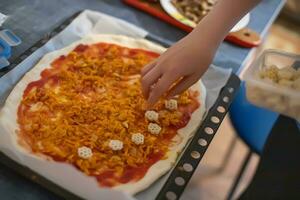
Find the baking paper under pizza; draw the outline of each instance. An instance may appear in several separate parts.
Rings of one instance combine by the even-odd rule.
[[[18,145],[28,153],[43,159],[47,162],[63,162],[73,166],[86,175],[96,180],[100,187],[116,188],[132,194],[144,189],[172,167],[178,155],[201,122],[204,111],[205,90],[200,81],[183,93],[171,99],[161,99],[151,110],[147,109],[146,102],[141,92],[140,71],[144,66],[158,57],[164,50],[163,48],[144,40],[112,35],[91,35],[71,46],[53,53],[45,58],[24,77],[27,81],[18,83],[25,84],[22,91],[15,90],[11,93],[22,92],[21,98],[17,99],[16,125],[14,132]]]

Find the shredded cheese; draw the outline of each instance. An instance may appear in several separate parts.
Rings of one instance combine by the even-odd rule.
[[[145,119],[145,111],[143,107],[146,103],[141,91],[141,86],[138,75],[143,66],[153,60],[155,56],[115,45],[100,43],[88,46],[80,45],[72,52],[55,60],[45,72],[45,77],[40,80],[32,87],[27,87],[27,93],[25,93],[19,108],[18,122],[20,126],[20,138],[30,146],[33,152],[41,153],[49,156],[56,160],[63,160],[76,166],[87,175],[100,174],[109,169],[120,175],[124,172],[125,167],[136,167],[147,163],[151,155],[156,152],[167,152],[169,143],[163,140],[163,135],[159,134],[162,129],[158,124],[150,123]],[[174,125],[180,122],[181,113],[177,111],[169,111],[158,120],[158,112],[151,116],[150,121],[155,121],[165,128],[169,125]],[[189,93],[185,92],[178,97],[178,102],[183,105],[190,103]],[[154,110],[164,110],[164,101],[160,100]]]

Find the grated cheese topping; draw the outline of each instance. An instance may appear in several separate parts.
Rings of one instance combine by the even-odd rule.
[[[30,83],[26,89],[18,110],[18,121],[20,130],[19,139],[27,144],[32,152],[47,155],[55,160],[70,163],[89,176],[97,176],[100,184],[110,186],[120,184],[119,179],[125,174],[127,168],[137,168],[141,166],[150,167],[149,158],[155,155],[165,155],[170,144],[169,127],[182,123],[183,112],[177,111],[168,111],[161,114],[156,113],[148,120],[157,122],[149,124],[145,117],[145,107],[146,102],[142,94],[139,74],[142,67],[156,58],[158,54],[141,50],[131,49],[115,45],[103,43],[88,45],[79,45],[70,53],[57,59],[45,70],[41,74],[41,79]],[[187,106],[192,102],[191,94],[187,91],[178,96],[178,105]],[[164,100],[160,100],[154,109],[161,113],[164,109]],[[115,174],[108,182],[105,178],[99,178],[109,170]],[[135,175],[135,180],[143,177]],[[140,171],[135,169],[134,173]]]

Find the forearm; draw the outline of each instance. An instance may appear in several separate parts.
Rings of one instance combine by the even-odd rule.
[[[234,25],[247,13],[262,0],[220,0],[215,6],[213,10],[205,17],[201,21],[197,26],[192,32],[191,35],[197,37],[201,37],[205,38],[207,43],[213,47],[217,48],[223,40]]]

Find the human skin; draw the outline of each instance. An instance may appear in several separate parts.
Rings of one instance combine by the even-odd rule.
[[[144,67],[141,71],[141,81],[143,93],[148,102],[149,107],[153,106],[164,94],[169,98],[182,92],[198,81],[208,68],[212,61],[217,49],[228,33],[231,29],[241,18],[262,0],[219,0],[215,6],[200,22],[193,31],[173,45],[168,50],[155,60]]]

